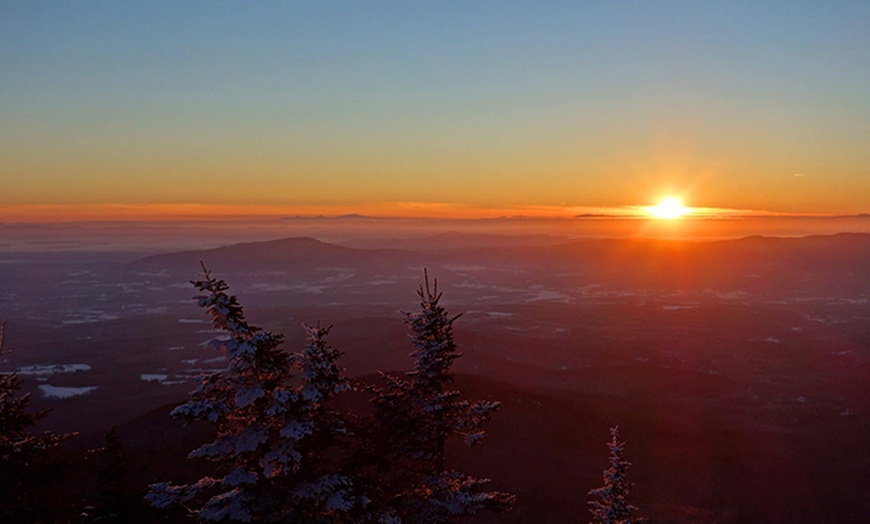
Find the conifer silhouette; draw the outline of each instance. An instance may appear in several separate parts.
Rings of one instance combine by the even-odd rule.
[[[645,521],[643,517],[633,515],[639,509],[628,502],[629,491],[632,485],[626,478],[626,472],[631,463],[623,459],[623,455],[625,442],[620,441],[618,425],[610,429],[611,439],[608,445],[610,467],[603,472],[603,486],[592,490],[587,494],[597,499],[589,502],[593,524],[633,524]]]

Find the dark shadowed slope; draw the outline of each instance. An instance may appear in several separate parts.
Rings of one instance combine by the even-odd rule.
[[[629,479],[637,483],[630,498],[654,522],[674,524],[681,523],[861,522],[869,515],[866,484],[861,484],[862,469],[856,465],[845,467],[836,475],[816,471],[824,460],[840,456],[828,448],[831,439],[820,434],[812,446],[797,443],[793,435],[763,424],[737,421],[729,410],[708,410],[678,402],[664,405],[648,398],[631,400],[603,395],[579,396],[547,391],[533,392],[480,376],[459,375],[455,386],[470,398],[501,401],[480,447],[468,448],[455,441],[449,451],[450,465],[492,479],[492,488],[517,494],[515,509],[506,515],[485,515],[469,521],[489,523],[588,522],[586,493],[600,484],[602,469],[606,468],[608,428],[618,423],[627,443],[625,457],[632,462]],[[186,429],[164,407],[122,426],[120,434],[128,444],[142,482],[199,472],[200,465],[181,458],[198,442],[210,436],[198,427]],[[356,410],[366,405],[363,392],[346,399]],[[833,419],[831,429],[837,431],[844,421]],[[604,369],[598,372],[606,376],[618,370]],[[824,457],[813,458],[820,451]]]

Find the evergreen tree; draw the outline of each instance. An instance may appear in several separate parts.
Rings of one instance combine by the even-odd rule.
[[[128,460],[128,452],[127,447],[120,435],[117,426],[113,426],[104,436],[104,446],[88,450],[81,462],[89,466],[99,480],[100,488],[95,497],[91,497],[89,503],[80,513],[80,520],[90,522],[109,522],[140,523],[153,522],[157,519],[156,510],[148,505],[143,498],[148,486],[134,484],[131,480],[132,472]]]
[[[49,414],[47,409],[30,411],[30,394],[18,395],[23,382],[15,372],[0,373],[0,487],[0,504],[2,520],[11,522],[43,519],[54,509],[46,501],[45,488],[57,473],[57,468],[52,467],[53,454],[58,450],[62,442],[75,435],[75,433],[57,434],[47,431],[40,434],[32,434],[32,428]],[[4,341],[5,322],[0,321],[0,356],[2,356]]]
[[[414,313],[403,313],[403,321],[410,327],[414,364],[413,370],[407,373],[407,379],[383,375],[388,384],[382,388],[373,388],[376,426],[375,459],[379,464],[380,499],[400,521],[420,523],[446,523],[457,517],[472,515],[484,510],[507,511],[514,499],[513,495],[483,489],[489,479],[479,479],[449,468],[446,460],[445,445],[449,437],[456,435],[463,437],[468,446],[480,441],[485,433],[482,428],[499,406],[498,402],[460,400],[460,391],[448,389],[453,380],[451,365],[460,356],[453,338],[453,323],[460,315],[450,316],[440,302],[442,294],[437,291],[437,281],[430,287],[428,273],[424,273],[425,286],[421,285],[418,291],[421,309]]]
[[[352,481],[333,460],[335,439],[346,430],[341,415],[327,407],[329,399],[350,387],[337,363],[340,353],[323,341],[330,328],[306,327],[308,342],[303,352],[291,356],[278,348],[283,338],[249,324],[236,297],[227,294],[228,286],[205,271],[205,279],[193,283],[204,295],[197,297],[199,305],[207,310],[215,328],[226,331],[230,338],[223,343],[228,357],[227,369],[204,377],[189,401],[174,410],[173,415],[187,422],[206,421],[217,429],[217,439],[191,452],[190,457],[205,457],[221,466],[220,478],[204,477],[194,484],[175,486],[165,483],[153,484],[148,499],[157,508],[182,503],[202,521],[317,522],[343,521],[366,505],[367,500],[356,495]],[[301,379],[293,376],[296,369],[301,370]]]
[[[592,490],[587,494],[598,499],[589,502],[593,524],[633,524],[645,521],[643,517],[633,515],[639,509],[628,502],[629,491],[632,485],[626,478],[626,472],[631,463],[623,459],[623,455],[625,442],[620,441],[618,426],[610,429],[611,439],[608,445],[610,451],[609,456],[610,467],[603,471],[603,486]]]

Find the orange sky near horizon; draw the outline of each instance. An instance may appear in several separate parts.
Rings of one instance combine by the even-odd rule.
[[[517,218],[537,218],[556,219],[589,218],[659,219],[655,206],[628,206],[616,208],[592,208],[549,206],[490,208],[443,203],[394,202],[373,204],[288,206],[241,206],[206,204],[92,204],[70,205],[22,205],[0,206],[0,223],[47,223],[60,222],[213,220],[217,221],[275,219],[294,217],[337,217],[351,215],[376,218],[473,219]],[[778,213],[763,211],[692,207],[686,207],[684,215],[676,218],[682,220],[706,218],[825,217],[833,215],[801,213]]]

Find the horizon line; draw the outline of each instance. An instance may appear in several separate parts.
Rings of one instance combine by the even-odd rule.
[[[309,220],[442,220],[471,221],[506,220],[664,220],[652,216],[649,206],[630,205],[620,206],[517,206],[491,207],[441,203],[417,202],[392,202],[355,205],[319,205],[275,206],[208,204],[54,204],[0,206],[0,224],[134,222],[198,221]],[[870,213],[831,213],[797,212],[687,206],[688,212],[677,220],[681,221],[704,220],[738,220],[772,218],[836,219],[852,219],[870,218]]]

